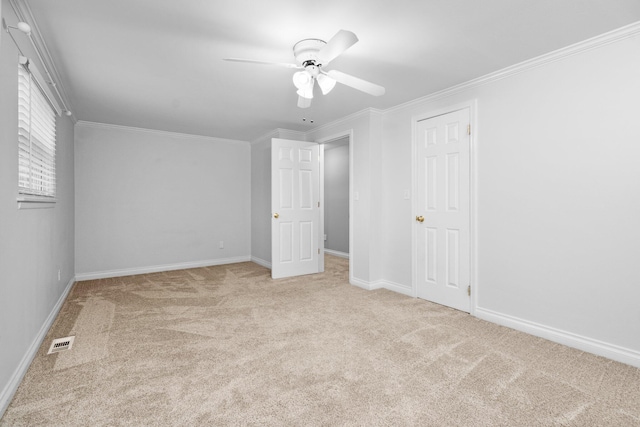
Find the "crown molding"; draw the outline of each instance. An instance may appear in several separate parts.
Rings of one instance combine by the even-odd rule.
[[[76,127],[92,128],[94,129],[111,130],[124,131],[150,134],[160,136],[177,138],[198,141],[220,143],[249,144],[249,141],[238,140],[191,134],[142,128],[94,122],[81,120],[76,123]]]
[[[276,129],[271,130],[260,136],[256,138],[251,140],[250,145],[256,144],[262,142],[266,140],[270,140],[271,138],[275,138],[279,137],[279,133],[280,129],[276,127]]]
[[[76,124],[77,120],[73,113],[73,108],[70,102],[63,84],[61,76],[52,58],[52,56],[40,31],[37,23],[28,4],[27,0],[8,0],[18,19],[29,24],[31,28],[31,39],[37,52],[40,55],[43,65],[53,81],[49,83],[55,85],[62,102],[72,112],[71,119]]]
[[[437,92],[427,95],[387,109],[382,112],[388,113],[416,106],[423,103],[447,97],[463,91],[479,87],[488,84],[555,62],[563,60],[572,56],[584,53],[614,43],[636,36],[640,34],[640,21],[634,23],[588,39],[513,65]]]

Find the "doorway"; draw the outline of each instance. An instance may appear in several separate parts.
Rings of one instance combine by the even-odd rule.
[[[273,138],[271,148],[271,161],[272,251],[272,278],[279,278],[323,272],[325,268],[324,254],[345,259],[349,267],[349,282],[352,282],[352,232],[350,199],[352,192],[352,139],[350,131],[343,134],[314,142],[298,141]]]
[[[324,253],[347,260],[349,272],[349,282],[353,283],[353,269],[354,255],[352,214],[353,180],[353,139],[352,130],[344,132],[317,140],[321,147],[321,197],[323,209],[321,209],[321,222],[323,226],[322,234]]]
[[[349,255],[349,137],[347,136],[324,144],[324,243],[325,253],[348,259]]]

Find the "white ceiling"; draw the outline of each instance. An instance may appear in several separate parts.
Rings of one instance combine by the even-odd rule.
[[[275,128],[305,130],[368,108],[386,109],[640,20],[640,0],[318,0],[19,0],[29,8],[61,77],[61,85],[76,119],[80,120],[250,141]],[[222,61],[227,56],[279,62],[293,62],[292,45],[304,38],[330,39],[340,28],[353,31],[361,40],[328,66],[387,87],[385,95],[376,98],[339,84],[329,95],[315,97],[311,108],[304,110],[296,107],[297,97],[291,78],[294,70],[267,66]]]

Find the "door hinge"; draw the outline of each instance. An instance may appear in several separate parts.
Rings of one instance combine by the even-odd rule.
[[[468,296],[470,297],[471,295],[471,286],[469,285],[467,289]]]
[[[320,249],[318,247],[318,254],[320,254]]]
[[[320,206],[320,202],[317,203],[318,209]]]
[[[470,135],[471,135],[471,127],[470,123],[467,127],[467,134]]]

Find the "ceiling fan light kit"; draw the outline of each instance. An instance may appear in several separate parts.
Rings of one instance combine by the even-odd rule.
[[[310,85],[309,87],[297,90],[297,94],[301,97],[311,100],[313,97],[313,85]]]
[[[328,94],[335,86],[337,82],[333,79],[324,74],[319,74],[317,78],[318,85],[319,85],[323,94],[324,95]]]
[[[305,87],[309,85],[310,84],[312,80],[310,75],[304,71],[300,71],[293,74],[293,82],[296,87],[296,88],[300,89]]]
[[[324,96],[328,94],[335,86],[337,82],[374,96],[382,96],[385,92],[384,87],[335,70],[324,72],[324,67],[358,41],[357,37],[352,31],[340,30],[328,42],[318,39],[304,39],[296,43],[293,47],[293,51],[297,64],[280,63],[234,58],[224,58],[228,61],[242,62],[266,65],[273,65],[301,70],[295,73],[292,78],[299,97],[297,106],[301,108],[306,108],[310,106],[316,80]]]

